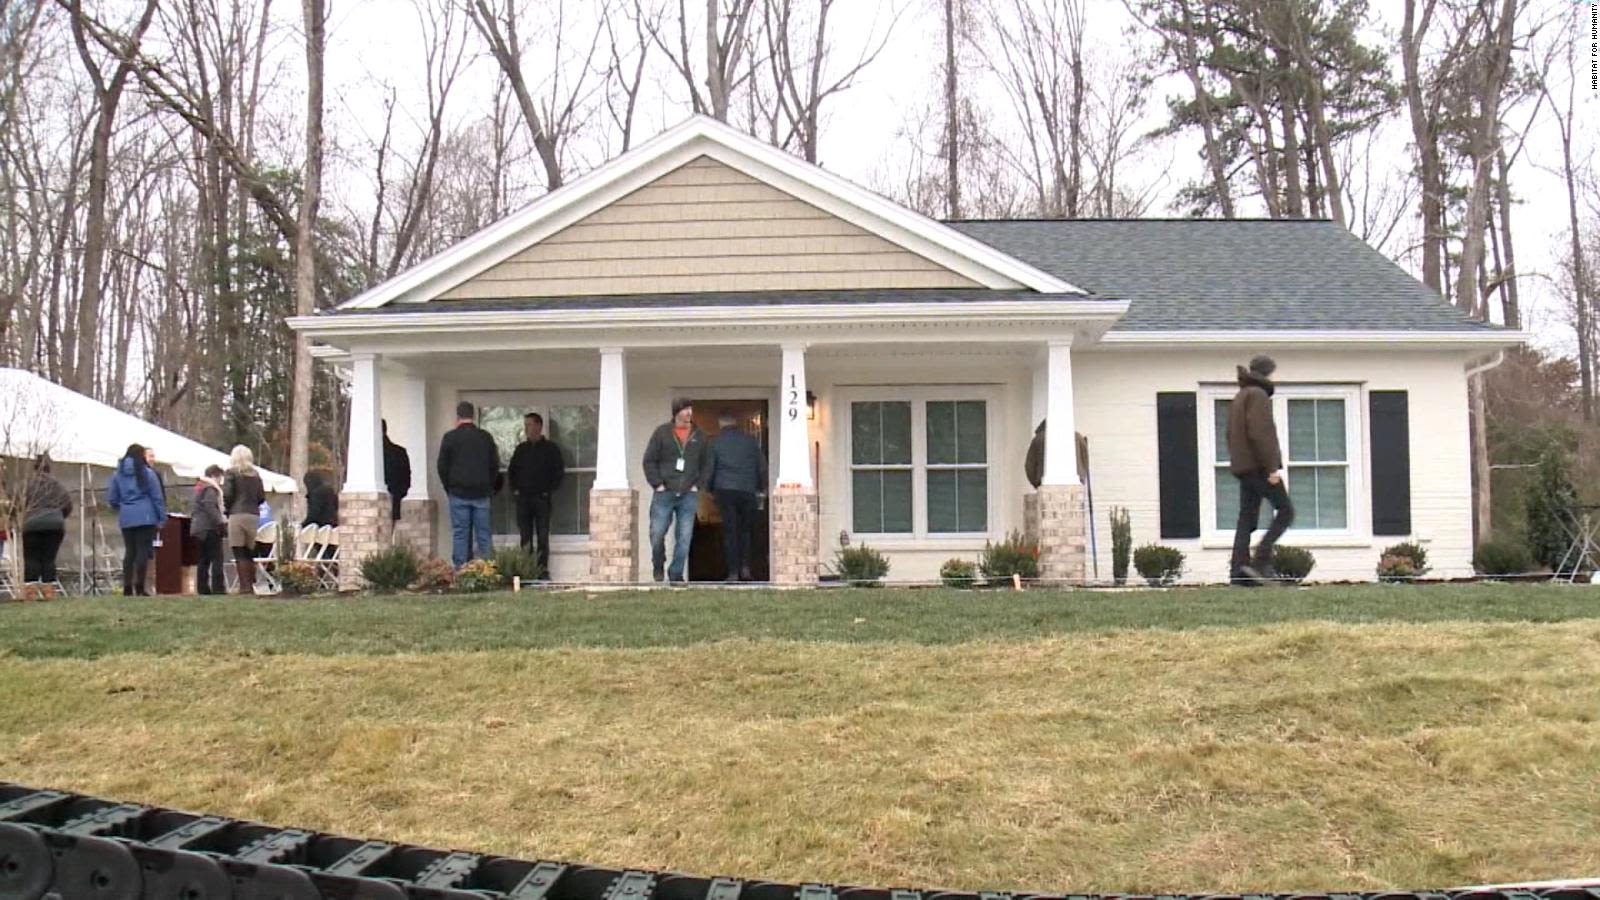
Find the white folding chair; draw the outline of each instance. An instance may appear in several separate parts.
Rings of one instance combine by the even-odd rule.
[[[256,537],[257,548],[254,558],[257,573],[256,593],[276,594],[281,591],[281,585],[275,573],[279,527],[277,522],[273,520],[259,530]],[[267,590],[261,590],[264,585]]]
[[[304,524],[298,530],[295,537],[293,552],[294,561],[315,563],[317,555],[313,552],[317,545],[317,538],[320,528],[314,524]]]
[[[328,590],[337,590],[338,582],[339,529],[334,526],[323,526],[318,531],[316,540],[320,547],[318,559],[314,564],[321,584]]]

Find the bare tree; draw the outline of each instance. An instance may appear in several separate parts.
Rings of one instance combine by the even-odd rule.
[[[660,7],[646,7],[654,0],[635,0],[637,17],[650,28],[652,40],[667,58],[687,89],[692,111],[727,123],[734,96],[749,79],[753,70],[745,61],[752,51],[750,29],[752,15],[758,0],[705,0],[704,22],[693,22],[686,0],[677,0],[676,33],[671,35],[661,24],[666,15]],[[691,33],[698,23],[702,29],[704,63],[702,75],[693,61]]]
[[[1562,175],[1567,195],[1568,226],[1570,246],[1568,263],[1572,292],[1572,304],[1580,377],[1579,413],[1584,422],[1595,421],[1595,388],[1592,299],[1589,295],[1590,275],[1586,268],[1578,205],[1582,173],[1573,155],[1577,113],[1576,97],[1578,80],[1576,35],[1565,40],[1567,77],[1566,96],[1558,99],[1552,91],[1547,71],[1538,84],[1541,95],[1551,103],[1562,146]]]
[[[793,0],[763,0],[763,31],[777,114],[774,119],[783,121],[784,131],[772,142],[786,149],[795,148],[808,162],[817,163],[821,123],[821,106],[827,99],[848,89],[862,70],[873,62],[886,45],[899,13],[894,13],[888,28],[875,44],[870,33],[861,53],[847,69],[837,75],[828,72],[827,61],[832,48],[828,17],[836,0],[816,0],[813,15],[806,15]]]
[[[1037,196],[1039,214],[1048,217],[1078,217],[1084,176],[1085,138],[1084,116],[1088,88],[1084,74],[1084,11],[1080,0],[1011,0],[1007,5],[990,7],[990,24],[997,38],[1004,67],[995,66],[1020,122],[1029,157],[1023,169]]]
[[[307,86],[304,157],[295,256],[294,290],[296,315],[309,316],[316,310],[317,272],[315,243],[315,224],[321,197],[323,151],[323,103],[326,11],[325,0],[302,0]],[[289,473],[298,485],[302,483],[308,467],[313,380],[314,376],[308,336],[297,332],[295,336],[293,392],[290,413],[290,442]]]
[[[620,153],[627,153],[632,144],[635,119],[642,90],[651,41],[649,36],[659,27],[646,22],[646,12],[637,4],[620,5],[607,7],[603,20],[607,32],[610,63],[606,71],[606,103],[608,112],[621,138]],[[626,15],[632,34],[625,38],[618,35],[616,18]]]
[[[1479,268],[1483,261],[1485,230],[1487,225],[1491,169],[1500,150],[1500,111],[1511,69],[1512,40],[1518,13],[1518,0],[1499,0],[1497,13],[1492,11],[1487,2],[1481,4],[1476,16],[1482,37],[1473,49],[1468,64],[1463,69],[1464,109],[1467,126],[1466,156],[1472,166],[1472,176],[1467,193],[1456,295],[1457,305],[1480,317],[1485,315],[1485,297],[1480,294]]]

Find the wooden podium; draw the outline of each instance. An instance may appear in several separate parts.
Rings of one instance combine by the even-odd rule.
[[[187,593],[186,584],[193,585],[193,578],[185,578],[186,568],[192,568],[198,564],[198,548],[190,536],[190,517],[182,514],[171,514],[159,528],[157,537],[158,543],[153,556],[155,593],[169,595]]]

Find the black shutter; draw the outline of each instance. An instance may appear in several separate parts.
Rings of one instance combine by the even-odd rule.
[[[1197,394],[1189,393],[1157,393],[1158,473],[1160,499],[1160,533],[1162,538],[1198,538],[1200,534],[1200,502],[1197,409]]]
[[[1371,456],[1372,522],[1374,535],[1403,536],[1411,533],[1408,395],[1406,391],[1373,391],[1369,393]]]

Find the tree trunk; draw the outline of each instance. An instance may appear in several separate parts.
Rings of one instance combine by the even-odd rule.
[[[325,0],[302,0],[307,70],[307,98],[303,179],[295,255],[295,312],[303,317],[315,311],[317,285],[315,243],[315,222],[320,199],[323,133],[323,74],[325,31]],[[312,390],[314,374],[308,336],[298,332],[295,337],[293,390],[291,412],[289,474],[297,483],[297,505],[303,505],[303,494],[298,490],[307,471]]]
[[[1194,37],[1194,27],[1187,0],[1179,0],[1184,22],[1183,65],[1195,93],[1200,110],[1205,153],[1222,215],[1226,218],[1233,218],[1235,214],[1231,190],[1215,129],[1216,115],[1211,96],[1200,76],[1196,43]]]
[[[1421,45],[1431,17],[1432,1],[1428,0],[1420,24],[1417,20],[1417,0],[1405,0],[1403,26],[1400,40],[1404,87],[1413,139],[1417,151],[1420,194],[1420,213],[1423,229],[1422,258],[1422,281],[1442,294],[1445,282],[1442,276],[1442,264],[1444,237],[1442,229],[1443,179],[1434,117],[1423,93],[1420,68]]]
[[[1509,183],[1509,163],[1503,148],[1497,155],[1497,203],[1500,222],[1500,242],[1504,263],[1500,276],[1502,280],[1502,303],[1504,324],[1510,328],[1517,329],[1521,327],[1518,282],[1512,233],[1510,212],[1512,201]]]
[[[952,219],[961,218],[960,190],[958,172],[959,146],[959,119],[956,59],[956,43],[955,0],[944,0],[945,24],[945,81],[946,143],[947,216]]]
[[[1302,157],[1298,134],[1295,108],[1292,103],[1284,102],[1282,110],[1282,123],[1284,164],[1283,169],[1286,187],[1287,213],[1289,218],[1302,219],[1306,215],[1301,171]]]

